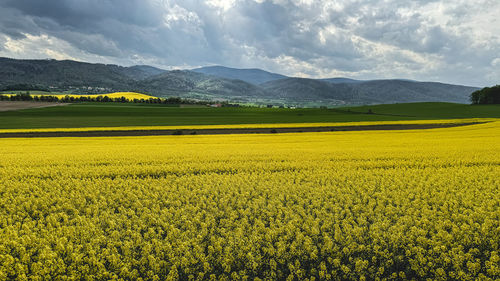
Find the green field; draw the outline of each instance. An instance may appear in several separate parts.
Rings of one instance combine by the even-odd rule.
[[[500,117],[500,105],[473,105],[449,103],[404,103],[400,104],[378,105],[355,107],[347,108],[354,112],[366,112],[370,109],[377,114],[387,114],[416,117],[419,119],[445,119],[468,118],[496,118]]]
[[[381,105],[357,107],[330,109],[307,109],[229,108],[186,108],[157,105],[109,103],[81,103],[64,106],[14,111],[0,112],[0,129],[31,128],[62,128],[118,126],[193,125],[242,124],[273,123],[306,123],[329,122],[382,121],[469,118],[500,118],[500,105],[470,105],[447,103],[420,103]],[[369,108],[374,114],[367,114]]]

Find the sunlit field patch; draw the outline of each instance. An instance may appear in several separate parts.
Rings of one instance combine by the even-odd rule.
[[[144,94],[133,92],[113,92],[115,93],[111,93],[103,95],[103,96],[107,96],[111,98],[118,98],[125,97],[125,98],[130,100],[137,99],[142,99],[157,98],[152,96]]]
[[[129,100],[138,99],[144,99],[146,100],[152,98],[157,98],[155,97],[144,94],[133,92],[116,92],[104,94],[79,95],[71,94],[55,94],[48,92],[45,94],[31,94],[31,96],[35,97],[39,97],[44,95],[51,96],[55,96],[61,98],[65,97],[66,96],[77,98],[84,97],[91,97],[106,96],[110,98],[119,98],[123,97]],[[2,93],[3,95],[8,96],[12,96],[13,94],[6,93]]]

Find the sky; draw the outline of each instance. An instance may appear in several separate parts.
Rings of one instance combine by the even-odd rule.
[[[145,64],[168,69],[188,69],[202,66],[217,65],[240,68],[258,68],[291,76],[315,78],[346,77],[357,79],[375,79],[398,78],[476,86],[500,85],[500,0],[449,0],[445,1],[365,0],[340,1],[334,0],[73,0],[0,0],[0,56],[22,59],[68,59],[96,63],[127,65]]]

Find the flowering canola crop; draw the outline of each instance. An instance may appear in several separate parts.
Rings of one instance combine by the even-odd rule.
[[[144,94],[133,92],[116,92],[104,94],[90,94],[86,95],[66,94],[55,94],[48,92],[46,93],[48,94],[32,94],[31,96],[36,97],[34,96],[39,97],[45,95],[51,96],[55,96],[61,98],[63,98],[67,96],[76,98],[85,97],[91,97],[106,96],[110,98],[121,98],[123,97],[129,100],[139,99],[143,99],[147,100],[151,98],[158,98]],[[14,94],[2,94],[7,96],[11,96]]]
[[[294,134],[85,138],[0,139],[0,280],[343,280],[498,280],[500,276],[500,122],[472,126],[425,130],[310,133]]]

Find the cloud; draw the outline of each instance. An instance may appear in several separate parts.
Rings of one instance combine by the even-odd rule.
[[[394,77],[484,86],[498,83],[500,43],[500,23],[497,16],[500,12],[500,2],[494,0],[418,1],[372,0],[341,1],[337,0],[132,0],[125,1],[117,0],[4,0],[0,6],[0,55],[21,58],[71,58],[85,61],[124,64],[149,64],[166,68],[187,68],[197,66],[219,64],[237,67],[257,67],[289,75],[312,77],[345,76],[364,79]]]

